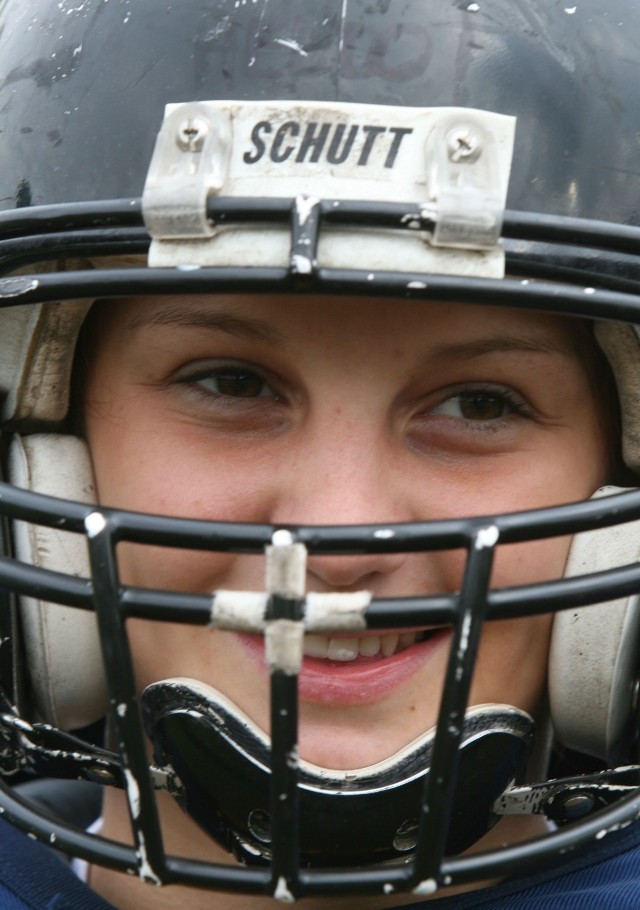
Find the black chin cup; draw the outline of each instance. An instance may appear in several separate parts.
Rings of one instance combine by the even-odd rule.
[[[154,744],[156,763],[174,770],[183,785],[176,797],[185,811],[215,840],[247,864],[270,859],[269,785],[270,743],[264,733],[217,690],[191,680],[177,679],[156,683],[145,690],[143,697],[146,730]],[[435,738],[435,728],[387,760],[362,769],[342,771],[325,769],[300,760],[298,786],[300,805],[300,853],[303,866],[343,866],[407,859],[415,847],[421,800]],[[490,705],[471,709],[465,720],[453,814],[447,845],[447,854],[459,854],[484,835],[497,820],[490,807],[509,785],[521,779],[529,754],[534,724],[528,715],[511,707]]]

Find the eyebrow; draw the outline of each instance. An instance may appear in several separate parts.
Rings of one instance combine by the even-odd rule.
[[[550,355],[576,356],[577,351],[570,339],[564,340],[543,336],[537,336],[527,337],[509,334],[469,340],[470,341],[448,343],[438,346],[430,355],[429,359],[459,359],[479,357],[491,354],[504,352],[509,353],[526,353]]]
[[[262,341],[273,347],[282,347],[285,343],[285,336],[267,321],[251,316],[239,316],[223,308],[214,309],[209,306],[199,308],[186,306],[183,302],[169,302],[148,312],[144,311],[131,318],[126,329],[132,332],[142,328],[157,326],[203,328],[224,332],[239,338]],[[526,353],[572,357],[579,355],[579,348],[568,337],[552,337],[546,334],[535,332],[526,336],[509,332],[458,342],[444,343],[435,347],[428,355],[427,360],[470,359],[497,353]]]
[[[284,344],[284,336],[266,321],[253,317],[238,316],[226,310],[206,308],[197,309],[187,307],[182,303],[170,303],[165,306],[141,313],[131,318],[127,325],[127,331],[132,332],[145,328],[158,326],[196,328],[202,328],[221,331],[239,338],[262,341],[276,348]]]

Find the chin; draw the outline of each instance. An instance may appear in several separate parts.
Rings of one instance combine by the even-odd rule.
[[[346,721],[341,724],[336,722],[322,725],[301,723],[300,738],[300,757],[305,761],[324,768],[339,770],[351,770],[368,767],[387,759],[406,746],[432,725],[422,723],[419,730],[411,731],[390,731],[391,721],[377,722],[372,720],[364,729],[359,725]]]

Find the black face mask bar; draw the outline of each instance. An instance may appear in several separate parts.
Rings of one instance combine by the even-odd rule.
[[[519,788],[511,786],[523,767],[529,733],[516,718],[504,726],[515,755],[485,810],[485,831],[503,811],[539,811],[565,822],[577,814],[567,795],[582,792],[585,817],[544,837],[496,851],[458,857],[461,803],[465,803],[466,751],[484,737],[464,720],[479,638],[485,621],[527,616],[607,601],[640,592],[640,567],[635,564],[579,577],[491,590],[491,571],[497,546],[607,527],[640,518],[640,491],[591,501],[513,514],[408,524],[319,527],[286,527],[175,519],[67,502],[0,484],[0,512],[7,521],[35,522],[86,536],[92,577],[78,578],[20,563],[8,553],[0,559],[0,588],[14,596],[26,595],[96,612],[100,629],[117,753],[93,747],[45,724],[26,722],[20,715],[6,663],[0,720],[0,764],[7,775],[23,767],[61,777],[82,777],[120,786],[128,796],[135,847],[88,835],[40,814],[5,783],[0,786],[0,812],[17,826],[77,856],[154,881],[273,895],[285,901],[312,894],[413,892],[424,896],[443,886],[523,872],[627,824],[640,815],[640,770],[636,767],[573,781]],[[126,629],[129,618],[237,629],[211,596],[135,588],[120,583],[116,547],[123,542],[243,554],[279,551],[284,560],[295,546],[312,555],[466,550],[467,557],[460,593],[374,599],[358,608],[365,629],[451,627],[452,637],[437,726],[405,777],[418,782],[410,849],[398,862],[386,854],[364,868],[356,854],[353,867],[333,868],[333,858],[310,860],[315,846],[301,848],[307,826],[306,813],[315,784],[297,758],[297,663],[303,632],[315,629],[309,598],[301,587],[268,583],[255,632],[273,634],[271,668],[271,744],[244,738],[246,762],[265,769],[264,784],[269,793],[260,818],[268,819],[268,846],[254,866],[216,865],[165,855],[153,789],[167,789],[183,802],[190,798],[174,766],[185,752],[173,746],[185,733],[176,723],[181,698],[204,719],[198,729],[231,728],[238,718],[222,716],[214,701],[175,686],[143,696],[147,725],[156,743],[156,764],[150,769]],[[377,296],[516,306],[580,317],[640,322],[639,298],[619,290],[554,283],[381,273],[316,268],[314,252],[323,222],[330,219],[407,229],[407,206],[350,204],[319,203],[300,237],[295,200],[217,200],[210,202],[211,216],[221,221],[289,220],[292,225],[292,264],[305,249],[312,268],[302,276],[292,268],[123,269],[34,274],[0,279],[0,303],[7,306],[58,300],[176,293],[283,292]],[[140,223],[140,206],[126,202],[33,209],[0,215],[0,258],[6,269],[41,259],[141,252],[148,242]],[[536,276],[536,253],[559,245],[595,247],[625,256],[638,249],[640,230],[527,215],[507,215],[505,235],[526,241],[509,259],[511,272]],[[234,832],[231,846],[247,861],[245,833]],[[562,280],[570,273],[571,254],[556,253]],[[197,787],[201,781],[196,763],[179,769]],[[293,635],[293,658],[278,638]]]

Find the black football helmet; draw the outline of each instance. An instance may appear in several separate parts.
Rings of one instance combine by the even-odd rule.
[[[480,1],[264,0],[0,0],[0,388],[2,399],[0,614],[0,813],[36,838],[79,857],[157,881],[272,895],[286,901],[311,894],[429,892],[448,885],[521,873],[629,823],[640,814],[640,769],[637,765],[640,491],[611,488],[587,502],[526,512],[410,524],[281,527],[191,520],[121,511],[97,504],[90,460],[72,402],[75,345],[86,315],[96,299],[180,293],[331,294],[436,300],[526,308],[590,320],[615,377],[620,413],[621,476],[640,468],[639,346],[640,304],[640,93],[640,10],[635,4]],[[395,757],[352,775],[297,761],[297,680],[302,634],[313,630],[411,628],[450,624],[452,643],[437,727]],[[555,612],[549,674],[550,712],[558,743],[599,760],[598,773],[526,783],[523,777],[531,746],[532,718],[507,704],[466,708],[477,645],[485,621]],[[197,680],[168,680],[137,693],[127,639],[128,618],[250,630],[264,635],[271,674],[272,730],[267,738],[224,697]],[[463,548],[468,556],[460,592],[371,599],[363,593],[312,596],[303,587],[305,554],[422,551]],[[211,597],[121,585],[116,545],[126,541],[165,547],[264,554],[268,574],[264,592],[215,592]],[[94,781],[126,790],[135,846],[107,841],[38,809],[11,781],[30,774]],[[499,590],[489,585],[493,556],[502,545],[575,534],[565,578]],[[155,800],[157,790],[168,790],[208,833],[243,862],[219,866],[165,853]],[[558,825],[544,837],[481,854],[463,855],[504,813],[543,813]],[[102,747],[78,732],[106,714],[113,734]]]

